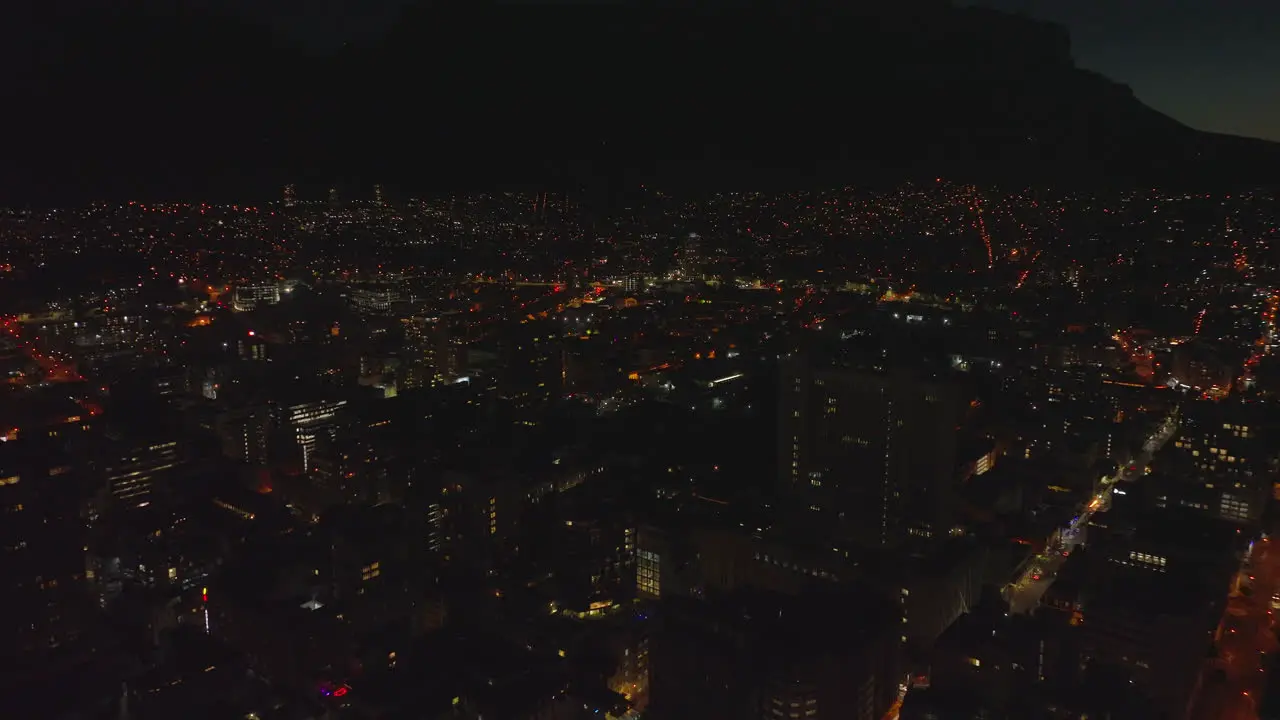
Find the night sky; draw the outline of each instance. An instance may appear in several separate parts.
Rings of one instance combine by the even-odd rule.
[[[1022,13],[1068,26],[1078,64],[1131,86],[1143,102],[1197,129],[1280,140],[1280,0],[958,0]],[[201,5],[245,16],[274,26],[284,39],[319,49],[375,40],[410,0],[184,0],[183,6]],[[0,38],[6,45],[39,42],[21,32],[17,23],[6,30],[0,23]],[[49,0],[53,4],[73,6],[102,4],[109,0]],[[572,0],[587,3],[612,0]],[[514,0],[533,3],[547,0]]]
[[[1280,0],[972,0],[977,3],[1059,22],[1069,27],[1078,63],[1129,85],[1145,103],[1195,128],[1280,141]],[[250,0],[204,0],[212,4],[224,3],[273,24],[294,39],[317,47],[374,37],[408,0],[279,0],[267,3]]]
[[[0,196],[48,202],[69,194],[190,197],[256,182],[263,189],[284,181],[330,183],[334,178],[375,176],[382,182],[464,183],[578,182],[580,178],[681,178],[694,185],[748,182],[733,166],[783,184],[799,158],[829,157],[828,177],[846,180],[874,163],[851,163],[804,145],[819,135],[792,132],[766,147],[745,138],[749,123],[729,119],[735,103],[680,82],[680,68],[664,68],[678,81],[644,91],[642,75],[627,81],[642,89],[639,105],[620,91],[612,102],[621,119],[598,123],[585,120],[605,107],[605,100],[571,92],[555,99],[518,79],[456,112],[432,113],[387,77],[335,79],[315,72],[277,89],[272,73],[257,73],[257,61],[310,63],[317,58],[290,49],[334,50],[345,44],[374,45],[410,4],[486,2],[478,0],[48,0],[17,5],[18,22],[0,23],[0,64],[20,93],[22,143],[10,151],[0,175]],[[1187,135],[1135,110],[1121,94],[1098,93],[1106,84],[1033,87],[1010,113],[1000,95],[1023,80],[1017,58],[1003,79],[962,94],[975,103],[969,112],[941,118],[918,112],[880,129],[875,113],[851,137],[846,153],[878,153],[881,143],[859,144],[866,133],[887,133],[906,151],[880,164],[904,174],[950,172],[1057,181],[1212,175],[1230,183],[1254,176],[1233,166],[1252,163],[1269,179],[1277,166],[1270,148]],[[1280,141],[1280,0],[956,0],[1020,13],[1066,26],[1078,64],[1131,87],[1142,102],[1195,129]],[[629,57],[609,46],[593,50],[614,64],[595,80],[578,52],[592,43],[569,29],[548,50],[543,38],[483,16],[483,22],[528,42],[516,44],[521,59],[538,56],[603,87],[627,72]],[[479,143],[485,119],[508,111],[503,103],[542,103],[558,109],[529,118],[542,142]],[[168,51],[143,21],[138,43],[114,39],[157,9],[160,23],[194,19],[181,37],[195,40],[191,54],[177,53],[171,74],[146,53]],[[535,6],[621,2],[714,3],[718,14],[739,2],[901,3],[909,0],[486,0]],[[661,108],[668,102],[700,104],[702,113],[676,130]],[[1042,122],[1054,142],[1025,148],[1022,122]],[[437,90],[463,94],[470,89],[466,73],[441,73]],[[132,5],[115,31],[94,33],[93,19]],[[1011,43],[1012,58],[1036,57],[1015,35],[991,33],[987,41]],[[218,21],[228,14],[273,28],[274,38]],[[916,77],[912,99],[946,96],[945,88],[929,88],[930,77]],[[333,66],[350,73],[378,54],[352,52]],[[833,118],[821,90],[806,94],[818,117]],[[751,25],[752,42],[772,40],[775,24]],[[502,84],[506,77],[477,62],[475,77]],[[829,68],[856,52],[832,42]],[[644,52],[653,50],[647,29],[627,40]],[[872,44],[890,54],[906,42],[891,36]],[[398,51],[426,58],[408,35]],[[956,49],[929,56],[929,62],[947,65]],[[466,57],[471,42],[462,37],[450,52]],[[848,128],[827,128],[828,142],[845,137]],[[433,143],[431,132],[451,134],[447,148]],[[744,84],[732,98],[748,97],[760,87]],[[140,83],[114,84],[129,73],[141,73]],[[858,71],[874,71],[875,59],[863,59]],[[672,38],[692,37],[678,28],[664,28]],[[734,73],[726,73],[720,84],[732,90]],[[80,24],[60,22],[79,15],[92,19]],[[716,28],[733,26],[703,13]],[[722,174],[691,179],[697,169]],[[429,36],[429,22],[412,29]],[[781,79],[789,89],[802,76]],[[670,130],[660,141],[652,127]],[[564,17],[547,13],[555,28]]]
[[[1131,86],[1138,97],[1151,106],[1195,128],[1280,141],[1280,3],[1275,0],[980,0],[979,4],[1011,10],[1065,24],[1070,30],[1077,63]]]

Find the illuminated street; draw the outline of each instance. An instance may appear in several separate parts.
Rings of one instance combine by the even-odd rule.
[[[1013,613],[1027,613],[1034,609],[1053,582],[1057,572],[1065,560],[1065,553],[1069,553],[1082,542],[1084,530],[1095,511],[1104,507],[1117,483],[1131,481],[1142,474],[1154,455],[1173,435],[1177,428],[1177,423],[1171,419],[1161,424],[1157,432],[1144,443],[1143,452],[1121,468],[1115,476],[1103,480],[1101,490],[1093,497],[1088,505],[1067,527],[1063,528],[1060,541],[1029,561],[1021,577],[1006,588],[1006,595]]]
[[[1217,657],[1206,664],[1202,688],[1193,717],[1203,720],[1253,720],[1258,718],[1257,705],[1265,684],[1264,662],[1266,653],[1274,652],[1277,648],[1273,627],[1276,611],[1271,608],[1271,598],[1280,587],[1280,554],[1268,540],[1254,545],[1253,558],[1241,575],[1241,592],[1233,592],[1221,625]]]
[[[35,344],[24,338],[21,332],[22,325],[13,318],[4,318],[0,323],[0,330],[8,334],[21,352],[40,368],[41,374],[39,381],[55,383],[80,381],[84,378],[77,372],[73,365],[38,349]],[[34,377],[28,381],[37,381]]]

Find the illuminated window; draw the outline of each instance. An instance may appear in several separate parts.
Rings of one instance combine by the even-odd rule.
[[[660,558],[658,554],[644,550],[637,550],[638,559],[637,568],[637,590],[656,598],[660,596],[661,587],[660,578]]]

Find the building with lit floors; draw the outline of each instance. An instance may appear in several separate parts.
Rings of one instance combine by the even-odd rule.
[[[403,298],[404,294],[399,283],[391,282],[369,282],[351,287],[349,298],[352,305],[362,313],[381,314],[389,312],[393,306]]]
[[[844,367],[818,362],[801,355],[787,358],[781,367],[778,412],[778,489],[806,524],[817,523],[837,535],[867,547],[895,547],[911,537],[926,539],[946,538],[953,531],[958,438],[972,404],[956,384],[869,364]]]
[[[899,677],[899,649],[894,609],[863,594],[818,594],[792,598],[756,592],[744,592],[711,601],[682,598],[665,599],[657,610],[657,627],[650,643],[650,717],[659,720],[693,718],[735,718],[743,720],[822,720],[827,719],[880,720],[896,701],[903,678]]]
[[[1273,491],[1273,481],[1280,459],[1274,445],[1275,425],[1268,412],[1256,405],[1231,402],[1195,402],[1185,405],[1179,431],[1158,461],[1157,468],[1175,482],[1163,484],[1168,490],[1164,503],[1171,505],[1195,504],[1213,516],[1241,525],[1256,525]]]
[[[241,359],[257,362],[263,362],[267,361],[269,351],[268,346],[264,339],[258,336],[254,331],[250,331],[247,336],[237,341],[237,353]]]
[[[8,671],[56,650],[88,627],[83,586],[87,529],[82,514],[83,495],[90,491],[93,478],[86,465],[67,452],[62,438],[35,431],[0,444],[0,559],[0,582],[6,590],[0,597],[0,632],[4,632],[5,642],[0,644],[0,668]]]
[[[273,433],[283,438],[291,438],[297,451],[292,459],[300,460],[302,470],[307,473],[312,467],[311,459],[322,436],[327,435],[331,437],[335,432],[339,413],[343,407],[347,405],[347,401],[340,399],[320,399],[309,401],[273,404],[271,421]]]
[[[209,424],[220,443],[223,456],[242,463],[263,466],[268,465],[271,434],[270,413],[266,406],[249,406],[222,410],[215,415]]]
[[[415,315],[401,319],[405,335],[405,388],[426,387],[446,383],[456,378],[461,366],[460,359],[462,348],[454,343],[454,334],[447,315],[443,317]]]
[[[125,509],[146,507],[176,489],[172,485],[183,464],[182,452],[177,439],[169,434],[160,432],[139,435],[131,431],[109,430],[106,435],[99,471],[103,482],[102,492],[105,496],[101,509],[106,510],[117,508]]]
[[[440,563],[488,570],[500,558],[503,549],[517,537],[522,497],[509,469],[504,470],[501,465],[486,467],[471,467],[459,470],[447,470],[430,480],[423,478],[422,484],[438,483],[439,492],[430,492],[421,500],[425,508],[425,526],[422,530],[426,547]]]
[[[678,264],[679,273],[682,279],[688,280],[697,279],[702,276],[704,260],[702,253],[702,239],[697,233],[690,233],[684,240],[679,251]]]
[[[279,287],[275,282],[250,284],[235,287],[233,291],[232,309],[238,312],[248,312],[261,305],[274,305],[280,302],[281,295]]]

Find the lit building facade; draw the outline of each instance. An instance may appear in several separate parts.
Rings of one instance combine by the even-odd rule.
[[[349,295],[351,304],[361,312],[372,313],[385,313],[391,310],[392,306],[403,298],[403,294],[397,285],[388,283],[380,283],[356,286],[352,288]]]
[[[233,292],[232,309],[238,312],[248,312],[261,305],[273,305],[279,303],[281,295],[279,286],[273,283],[266,284],[255,284],[236,287]]]
[[[1271,480],[1277,465],[1277,452],[1268,442],[1270,423],[1248,406],[1230,403],[1198,402],[1185,407],[1179,433],[1166,448],[1168,461],[1159,465],[1166,468],[1183,483],[1200,492],[1168,494],[1165,503],[1182,504],[1181,495],[1197,498],[1194,502],[1213,516],[1239,524],[1250,524],[1258,522],[1272,491]]]
[[[702,239],[697,233],[690,233],[684,240],[680,250],[678,261],[679,272],[681,277],[687,280],[701,278],[703,271]]]
[[[103,471],[109,496],[113,504],[122,507],[144,507],[150,504],[156,491],[161,489],[160,485],[179,467],[181,461],[177,442],[173,440],[164,440],[128,448],[121,447],[104,465]]]
[[[332,437],[336,429],[338,413],[347,404],[347,400],[318,400],[309,402],[277,406],[276,411],[275,426],[282,429],[291,436],[301,453],[302,468],[304,472],[309,471],[312,465],[311,461],[321,437],[326,434]]]

